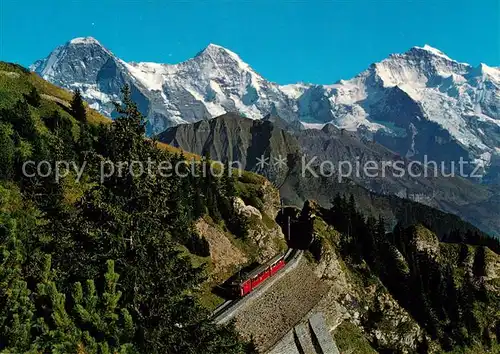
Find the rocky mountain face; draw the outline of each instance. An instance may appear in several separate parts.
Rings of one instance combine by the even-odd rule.
[[[293,115],[293,101],[282,91],[278,85],[267,81],[255,72],[234,53],[222,47],[211,44],[193,58],[175,65],[151,63],[127,63],[117,57],[93,38],[77,38],[56,49],[45,59],[34,63],[31,68],[48,81],[69,89],[80,88],[86,100],[96,109],[109,116],[113,116],[114,108],[111,101],[118,100],[121,87],[126,83],[130,84],[136,100],[143,114],[147,116],[149,134],[158,133],[173,125],[204,120],[229,112],[237,112],[253,118],[259,118],[268,112],[276,112],[290,121],[296,119]]]
[[[499,194],[495,189],[458,177],[443,177],[431,170],[425,175],[423,170],[417,171],[412,177],[408,172],[400,177],[394,167],[387,167],[382,171],[380,162],[377,176],[366,175],[362,169],[356,171],[356,164],[363,166],[369,161],[388,162],[403,161],[406,172],[410,170],[411,159],[405,159],[381,145],[353,132],[345,132],[328,123],[322,130],[314,129],[295,130],[277,117],[267,117],[263,120],[252,120],[233,114],[225,114],[212,120],[182,125],[170,128],[158,136],[159,140],[173,146],[201,155],[209,154],[212,159],[231,163],[235,166],[264,175],[278,187],[285,203],[301,207],[306,199],[315,199],[327,208],[337,193],[345,195],[354,194],[366,212],[375,215],[382,214],[389,220],[402,219],[403,198],[458,215],[494,236],[500,234],[500,211]],[[339,176],[339,166],[348,161],[353,167],[353,172],[347,176]],[[329,161],[328,168],[324,167],[324,161]]]
[[[364,257],[358,260],[352,255],[357,252],[346,246],[350,237],[333,225],[339,221],[329,215],[330,211],[320,208],[313,202],[307,202],[293,227],[292,240],[304,238],[308,229],[313,240],[309,249],[316,261],[315,274],[330,286],[328,292],[311,312],[320,312],[324,314],[341,352],[441,353],[456,350],[460,347],[469,347],[471,353],[488,353],[498,351],[498,346],[489,334],[496,332],[495,339],[499,339],[498,300],[500,295],[499,278],[500,258],[497,247],[493,249],[483,246],[473,246],[462,243],[440,242],[436,233],[421,225],[397,229],[376,241],[370,240],[369,231],[359,233],[352,231],[355,244],[367,243]],[[483,332],[485,340],[481,340]]]
[[[436,49],[426,46],[422,48],[416,46],[406,53],[393,55],[379,63],[373,64],[370,68],[351,80],[341,82],[324,88],[334,103],[331,107],[335,113],[331,120],[328,116],[324,121],[333,121],[337,126],[349,128],[366,128],[367,135],[375,134],[374,139],[403,156],[421,160],[426,155],[435,160],[449,162],[462,159],[486,166],[492,163],[492,156],[499,154],[499,142],[500,72],[498,68],[491,68],[483,64],[476,68],[464,63],[458,63]]]
[[[177,124],[204,120],[230,112],[236,112],[252,119],[260,119],[268,114],[280,116],[283,120],[298,126],[302,121],[309,127],[320,127],[329,121],[339,128],[360,132],[403,156],[421,159],[427,154],[431,159],[448,163],[462,159],[490,168],[495,173],[485,176],[484,181],[496,182],[500,163],[500,69],[482,64],[477,67],[455,61],[436,49],[428,46],[413,48],[402,54],[395,54],[380,62],[372,65],[353,79],[340,81],[332,85],[295,84],[283,86],[270,82],[257,73],[236,54],[225,48],[212,44],[187,61],[175,65],[152,63],[126,63],[101,45],[96,39],[86,37],[74,39],[53,51],[48,57],[33,64],[31,69],[54,84],[70,89],[80,88],[86,100],[96,109],[109,116],[114,114],[113,100],[118,100],[120,87],[127,82],[131,85],[134,98],[148,119],[148,133],[155,134]]]

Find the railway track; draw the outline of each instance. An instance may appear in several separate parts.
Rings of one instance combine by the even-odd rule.
[[[275,275],[268,279],[257,288],[246,296],[236,299],[227,301],[217,307],[212,313],[211,318],[217,324],[225,323],[235,316],[238,310],[244,306],[247,302],[256,297],[262,292],[266,290],[268,286],[278,280],[297,264],[303,254],[303,250],[293,249],[288,249],[284,256],[285,266]]]

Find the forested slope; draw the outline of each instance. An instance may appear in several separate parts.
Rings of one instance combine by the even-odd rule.
[[[144,122],[125,87],[119,117],[112,123],[85,107],[78,94],[74,96],[49,84],[18,66],[0,62],[0,351],[7,353],[31,352],[80,353],[240,353],[252,351],[251,346],[240,341],[231,327],[217,327],[208,321],[208,313],[198,302],[199,287],[206,275],[203,266],[193,268],[192,261],[179,250],[179,244],[201,252],[207,243],[194,230],[194,221],[205,215],[244,236],[247,224],[235,211],[230,199],[239,193],[236,180],[229,176],[216,177],[203,172],[211,162],[203,161],[193,165],[198,173],[182,178],[175,175],[165,179],[157,169],[144,173],[109,173],[103,178],[103,160],[108,169],[114,163],[167,161],[173,164],[186,158],[158,148],[156,143],[144,138]],[[69,171],[56,175],[56,161],[71,161]],[[181,163],[186,173],[189,166]],[[34,166],[43,166],[38,172]]]
[[[500,248],[497,240],[468,231],[454,230],[445,242],[440,242],[435,232],[437,228],[432,222],[425,226],[419,223],[409,226],[399,224],[389,233],[382,218],[365,217],[357,208],[354,198],[343,198],[338,196],[330,209],[322,208],[313,202],[308,202],[300,213],[294,219],[292,240],[299,247],[307,247],[323,279],[331,284],[331,291],[323,301],[321,310],[329,314],[329,319],[343,324],[333,334],[342,339],[341,350],[353,349],[354,344],[346,341],[346,337],[354,338],[360,330],[373,348],[378,352],[459,353],[495,353],[499,351],[500,327]],[[337,309],[346,308],[347,316]]]

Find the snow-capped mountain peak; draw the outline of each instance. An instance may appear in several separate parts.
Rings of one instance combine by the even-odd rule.
[[[89,68],[100,66],[114,55],[103,46],[93,37],[79,37],[71,40],[63,45],[56,48],[47,58],[36,62],[29,68],[36,72],[45,79],[65,87],[67,83],[67,79],[60,76],[65,70],[72,70],[71,74],[68,73],[68,79],[73,78],[69,81],[74,81],[82,79],[87,82],[95,80],[95,75],[89,75]],[[75,78],[75,70],[78,74]]]
[[[405,53],[399,54],[392,54],[386,59],[372,65],[371,69],[375,75],[374,81],[380,81],[384,87],[391,87],[405,85],[410,87],[410,89],[429,87],[439,85],[444,80],[448,78],[455,82],[467,81],[463,78],[473,70],[471,65],[454,60],[441,51],[428,45],[421,47],[415,46]],[[370,72],[366,72],[360,75],[370,77]]]
[[[417,157],[427,154],[431,155],[442,150],[441,146],[452,146],[453,155],[478,158],[486,153],[494,155],[500,151],[500,69],[483,64],[477,67],[455,61],[441,51],[428,45],[413,48],[401,54],[394,54],[379,62],[372,64],[369,68],[350,80],[341,80],[332,85],[294,84],[281,86],[267,80],[253,70],[239,55],[219,45],[210,44],[192,58],[177,64],[146,63],[128,63],[118,58],[92,37],[76,38],[56,49],[45,59],[35,63],[31,68],[48,80],[69,89],[80,88],[86,100],[95,108],[111,117],[114,107],[111,101],[119,99],[121,87],[126,83],[131,85],[134,99],[148,119],[148,134],[156,134],[173,125],[207,119],[229,112],[238,112],[250,118],[259,119],[269,114],[276,115],[290,122],[304,121],[311,127],[330,122],[339,128],[362,131],[402,155]]]
[[[69,41],[69,44],[77,45],[78,44],[86,45],[93,44],[101,45],[99,41],[97,41],[94,37],[90,37],[78,37],[73,39]]]

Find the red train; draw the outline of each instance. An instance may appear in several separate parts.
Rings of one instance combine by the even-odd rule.
[[[281,254],[283,255],[278,255],[269,261],[265,264],[259,267],[247,274],[240,280],[234,283],[233,282],[234,291],[238,296],[243,297],[249,293],[257,287],[263,282],[267,279],[275,274],[281,269],[285,266],[285,255]]]

